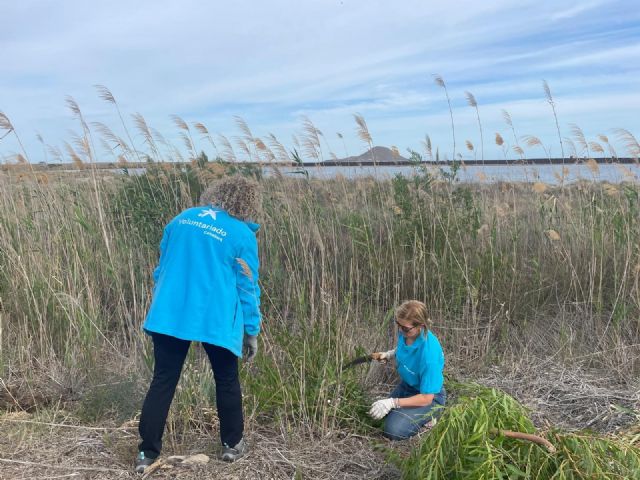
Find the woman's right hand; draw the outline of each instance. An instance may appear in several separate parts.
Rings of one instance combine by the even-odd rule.
[[[386,363],[391,360],[395,357],[395,349],[384,352],[378,352],[371,354],[371,357],[375,360],[381,363]]]

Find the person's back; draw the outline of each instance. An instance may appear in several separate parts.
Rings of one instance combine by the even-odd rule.
[[[257,263],[257,258],[247,258],[250,251],[257,251],[255,235],[258,226],[233,217],[223,210],[208,206],[187,209],[173,219],[166,227],[161,245],[160,263],[154,273],[155,286],[153,301],[148,313],[144,328],[150,331],[164,334],[187,340],[211,343],[226,348],[240,357],[244,328],[248,327],[248,333],[254,335],[258,333],[256,312],[245,318],[237,290],[237,284],[244,285],[250,295],[259,303],[259,287],[248,278],[251,274],[248,264]]]

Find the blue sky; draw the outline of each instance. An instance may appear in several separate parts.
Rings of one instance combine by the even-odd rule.
[[[359,154],[367,147],[357,135],[354,113],[364,116],[375,145],[395,146],[404,154],[409,147],[425,154],[422,142],[427,134],[442,157],[453,155],[452,132],[444,90],[433,82],[433,73],[445,79],[453,109],[457,149],[466,158],[481,157],[482,149],[475,110],[466,103],[465,92],[471,92],[477,100],[484,136],[484,158],[503,158],[504,152],[493,141],[499,131],[510,148],[515,144],[514,135],[504,122],[502,110],[510,112],[520,146],[525,135],[538,136],[553,157],[561,155],[554,118],[541,84],[546,79],[555,99],[562,137],[574,139],[571,124],[580,126],[588,141],[599,141],[598,134],[607,134],[620,156],[626,154],[613,129],[624,128],[640,137],[640,9],[636,0],[477,1],[299,0],[265,0],[258,2],[152,1],[2,1],[0,9],[0,110],[10,119],[32,161],[60,161],[50,154],[57,148],[70,161],[63,142],[71,143],[83,130],[64,102],[69,95],[78,103],[88,124],[103,122],[118,136],[128,138],[113,105],[99,98],[94,85],[104,85],[114,94],[136,149],[149,151],[130,115],[140,112],[146,122],[186,156],[186,149],[170,116],[176,114],[188,123],[203,122],[222,151],[219,134],[229,138],[239,159],[245,158],[236,139],[243,136],[233,117],[243,117],[253,133],[268,145],[267,134],[273,134],[289,151],[304,140],[303,118],[307,116],[322,133],[322,157]],[[0,162],[22,151],[12,133],[0,140]],[[118,155],[102,146],[94,129],[98,160],[113,161]],[[196,149],[215,155],[213,147],[191,128]],[[524,148],[528,157],[546,156],[540,147]],[[466,139],[474,144],[475,152],[465,148]],[[172,156],[170,147],[162,155]]]

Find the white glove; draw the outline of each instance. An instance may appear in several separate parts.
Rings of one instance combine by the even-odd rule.
[[[251,362],[257,354],[258,348],[257,336],[249,335],[245,333],[243,340],[243,354],[246,358],[245,362]]]
[[[369,414],[373,419],[379,420],[383,418],[394,408],[398,408],[398,400],[395,398],[387,398],[376,401],[372,405]]]

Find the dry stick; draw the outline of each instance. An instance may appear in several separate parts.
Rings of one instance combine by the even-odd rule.
[[[98,467],[65,466],[40,463],[35,462],[23,461],[0,458],[0,462],[11,463],[39,467],[55,469],[70,470],[90,471],[109,472],[125,473],[128,471],[121,469],[114,469]]]
[[[124,430],[128,428],[137,428],[136,425],[116,427],[92,427],[80,425],[63,424],[59,424],[48,422],[42,422],[30,420],[15,419],[5,418],[0,418],[0,422],[6,422],[19,423],[40,425],[56,427],[88,430],[101,431],[111,431]]]
[[[530,441],[545,447],[550,453],[555,453],[556,449],[554,445],[546,439],[536,435],[519,432],[512,431],[508,430],[501,430],[494,428],[490,429],[490,433],[496,435],[501,435],[505,437],[517,439]]]
[[[160,459],[145,469],[142,478],[145,479],[149,477],[152,473],[161,468],[165,466],[167,463],[165,459]]]

